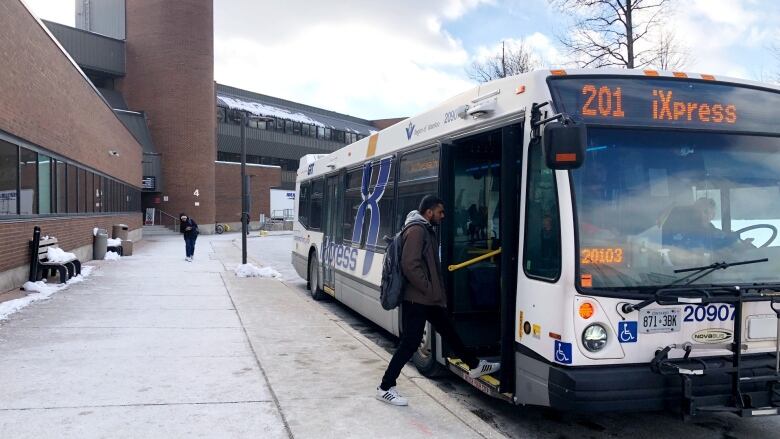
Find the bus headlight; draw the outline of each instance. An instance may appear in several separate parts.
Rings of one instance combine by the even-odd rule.
[[[597,322],[586,327],[582,335],[582,342],[586,349],[591,352],[598,352],[606,346],[608,337],[608,333],[605,327]]]

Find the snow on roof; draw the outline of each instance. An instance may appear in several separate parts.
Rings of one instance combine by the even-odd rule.
[[[232,109],[246,111],[258,116],[270,116],[318,126],[326,127],[326,125],[320,122],[315,120],[304,114],[299,112],[295,113],[288,110],[256,102],[252,102],[246,101],[232,97],[228,97],[223,95],[218,95],[217,99],[229,108]]]

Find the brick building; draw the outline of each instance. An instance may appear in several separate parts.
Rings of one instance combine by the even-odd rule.
[[[92,227],[108,227],[116,223],[128,223],[133,237],[141,234],[140,189],[142,147],[113,111],[109,104],[58,43],[45,26],[18,0],[0,2],[0,39],[3,43],[4,61],[0,74],[0,292],[19,286],[28,278],[29,256],[28,244],[35,225],[41,226],[43,234],[59,237],[63,249],[77,253],[83,259],[91,258]]]
[[[216,224],[226,223],[236,228],[240,222],[240,120],[246,115],[247,173],[250,177],[250,217],[255,228],[261,216],[271,216],[270,191],[276,189],[294,190],[296,169],[303,154],[329,153],[399,120],[370,121],[214,82],[213,0],[76,0],[76,27],[37,20],[20,0],[10,0],[0,5],[0,35],[7,46],[6,64],[0,68],[0,217],[0,292],[19,285],[26,279],[28,259],[27,243],[36,224],[60,239],[65,250],[77,252],[82,260],[91,258],[91,229],[122,222],[129,225],[136,240],[141,238],[144,213],[154,212],[153,222],[174,226],[179,213],[184,211],[197,220],[203,233],[213,232]]]

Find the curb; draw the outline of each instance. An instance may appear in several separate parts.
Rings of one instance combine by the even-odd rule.
[[[474,414],[455,399],[437,387],[433,382],[419,374],[413,367],[407,364],[402,370],[402,375],[408,378],[414,385],[465,424],[465,426],[484,438],[506,438],[506,436],[494,427],[479,417]],[[356,339],[367,348],[386,362],[390,361],[391,355],[384,350],[380,348],[370,340],[348,325],[339,320],[333,322],[347,333]]]

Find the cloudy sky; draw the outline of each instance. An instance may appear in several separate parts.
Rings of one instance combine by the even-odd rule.
[[[523,39],[545,66],[560,66],[567,62],[555,38],[566,31],[567,20],[548,6],[546,0],[287,0],[215,0],[215,79],[221,83],[370,119],[413,115],[472,86],[465,69],[476,59],[498,50],[502,41],[512,42]],[[673,0],[675,8],[667,23],[692,54],[684,70],[760,80],[774,77],[780,66],[769,49],[780,44],[780,3],[774,0]],[[70,0],[24,0],[40,17],[70,25],[74,23],[74,2]]]

